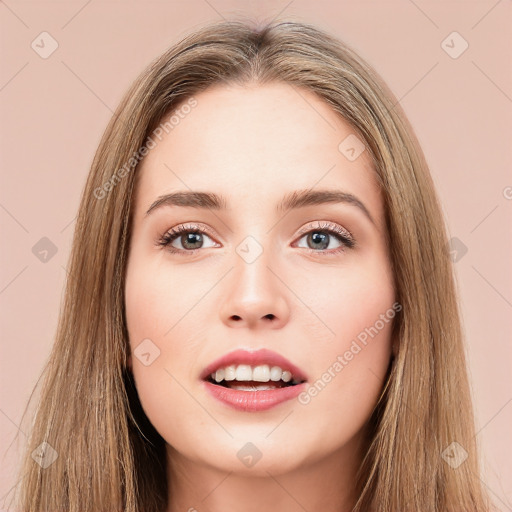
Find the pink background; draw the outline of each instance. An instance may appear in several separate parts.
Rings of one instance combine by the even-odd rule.
[[[387,81],[409,117],[427,157],[452,236],[460,239],[469,250],[456,264],[468,344],[468,354],[476,412],[477,434],[485,469],[484,481],[500,510],[512,510],[512,450],[510,436],[512,422],[511,347],[512,309],[511,249],[512,178],[511,170],[512,50],[510,31],[512,3],[508,1],[440,1],[412,0],[348,2],[288,0],[251,2],[215,0],[167,1],[119,1],[41,2],[8,0],[0,5],[2,48],[0,80],[1,136],[1,168],[0,215],[2,250],[0,289],[2,350],[0,382],[0,508],[6,509],[16,484],[15,470],[24,443],[27,424],[19,426],[23,409],[50,352],[56,326],[79,197],[96,147],[113,111],[133,79],[153,59],[181,37],[208,22],[224,18],[303,21],[324,28],[353,46]],[[48,237],[58,249],[55,255],[42,263],[31,250],[42,237]],[[31,48],[31,43],[50,49],[48,36],[37,37],[46,30],[59,46],[47,59]],[[445,44],[452,46],[452,54],[461,49],[465,39],[469,46],[457,59],[445,52]],[[455,30],[463,39],[455,36],[442,43]]]

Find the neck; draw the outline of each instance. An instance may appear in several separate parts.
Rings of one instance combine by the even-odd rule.
[[[301,466],[284,472],[279,470],[279,460],[256,475],[238,473],[236,469],[224,470],[196,461],[190,461],[167,444],[169,491],[167,512],[219,512],[229,510],[242,510],[246,512],[275,511],[300,512],[318,510],[325,512],[350,512],[357,499],[355,476],[362,460],[363,446],[361,435],[337,451],[317,460],[305,462]]]

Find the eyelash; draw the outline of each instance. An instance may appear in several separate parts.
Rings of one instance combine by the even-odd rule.
[[[328,222],[322,224],[318,221],[318,226],[314,227],[309,226],[299,231],[300,239],[305,235],[314,232],[325,232],[335,236],[342,244],[339,248],[328,251],[322,251],[306,248],[310,253],[328,256],[334,256],[348,249],[354,248],[356,244],[355,240],[349,232],[335,224]],[[170,244],[181,235],[188,233],[195,233],[204,234],[213,237],[209,230],[201,226],[200,225],[181,225],[168,231],[157,240],[156,245],[166,247],[171,253],[185,255],[190,255],[202,249],[186,250],[172,248]]]

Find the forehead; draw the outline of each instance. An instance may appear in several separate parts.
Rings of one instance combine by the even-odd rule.
[[[230,200],[229,208],[257,208],[266,203],[277,204],[284,195],[296,189],[325,188],[342,189],[362,199],[376,218],[381,217],[381,200],[370,157],[366,149],[355,159],[348,159],[344,151],[348,142],[362,144],[354,128],[321,99],[310,91],[283,83],[274,83],[265,85],[229,86],[215,86],[195,96],[195,106],[182,111],[177,108],[179,122],[171,127],[149,152],[141,164],[137,195],[138,207],[147,209],[158,196],[178,190],[204,190],[216,192]]]

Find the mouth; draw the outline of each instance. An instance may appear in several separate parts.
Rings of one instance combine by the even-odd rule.
[[[295,386],[306,381],[294,376],[290,370],[283,370],[280,366],[260,365],[253,367],[249,365],[242,364],[238,365],[230,365],[220,368],[204,379],[211,384],[231,389],[246,391],[252,391],[269,390]]]
[[[282,356],[272,351],[265,349],[261,349],[257,351],[236,350],[220,358],[205,368],[201,375],[202,380],[218,389],[223,388],[244,392],[255,392],[270,391],[298,386],[308,381],[305,375],[298,367]]]

